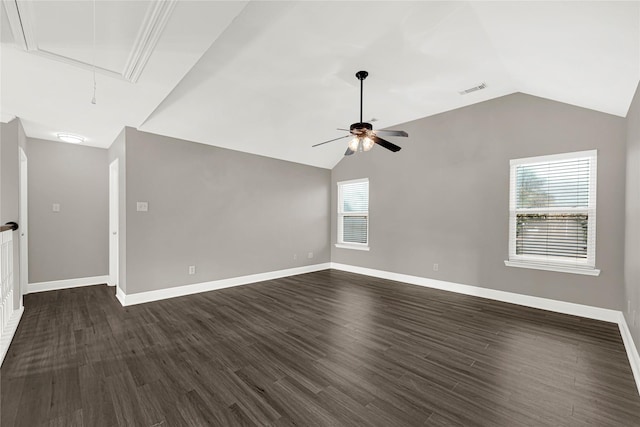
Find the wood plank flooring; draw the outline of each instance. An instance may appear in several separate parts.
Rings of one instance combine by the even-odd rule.
[[[546,426],[640,426],[640,400],[622,342],[616,325],[331,270],[125,308],[116,301],[113,288],[97,286],[26,295],[26,310],[1,371],[1,426],[256,426]]]

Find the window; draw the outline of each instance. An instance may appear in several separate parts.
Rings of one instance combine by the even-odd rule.
[[[369,183],[367,178],[355,180],[338,182],[338,232],[337,247],[365,250],[369,250],[368,243],[369,216],[368,212],[369,202]]]
[[[596,150],[511,160],[510,173],[510,201],[509,260],[504,263],[509,266],[531,268],[594,275],[599,275],[599,270],[595,269],[596,229],[596,188],[597,154]]]

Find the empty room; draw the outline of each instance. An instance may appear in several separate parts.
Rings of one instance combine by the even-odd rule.
[[[640,1],[233,1],[3,0],[0,11],[0,426],[79,426],[640,426]]]

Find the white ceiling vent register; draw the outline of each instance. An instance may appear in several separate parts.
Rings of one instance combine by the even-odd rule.
[[[476,86],[463,90],[459,92],[460,95],[464,95],[477,91],[484,89],[488,86],[484,82]]]
[[[28,0],[2,0],[14,40],[15,44],[27,52],[93,71],[93,47],[91,34],[93,30],[91,2],[47,2]],[[135,83],[142,73],[175,7],[177,0],[165,0],[161,1],[139,2],[132,6],[131,2],[97,2],[96,55],[96,71],[101,74]],[[86,43],[77,43],[86,33]]]

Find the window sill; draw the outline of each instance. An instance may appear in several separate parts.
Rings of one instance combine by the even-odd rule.
[[[598,269],[587,267],[579,267],[570,265],[548,264],[524,261],[514,261],[504,260],[505,266],[523,268],[534,269],[558,272],[578,274],[594,276],[600,276],[600,270]]]
[[[364,251],[368,251],[371,249],[367,246],[361,245],[338,244],[335,244],[335,247],[340,248],[347,249],[351,249]]]

